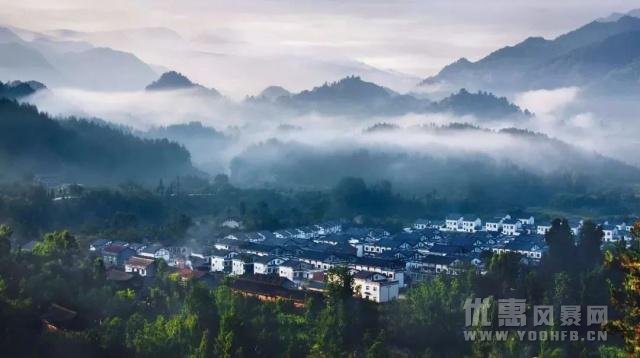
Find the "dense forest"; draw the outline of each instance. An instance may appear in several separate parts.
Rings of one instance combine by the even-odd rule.
[[[44,113],[38,111],[36,107],[2,98],[0,102],[0,174],[2,180],[18,179],[27,176],[52,176],[63,182],[74,182],[113,184],[128,180],[156,183],[159,178],[173,177],[180,174],[196,174],[197,170],[192,167],[189,152],[179,145],[165,139],[153,140],[144,140],[109,126],[75,118],[56,120]]]
[[[106,280],[102,261],[87,254],[86,243],[66,230],[45,234],[30,253],[10,247],[11,227],[0,225],[0,347],[6,356],[17,357],[40,355],[98,357],[132,356],[141,357],[298,357],[302,356],[321,357],[461,357],[536,356],[549,357],[622,357],[626,348],[629,354],[640,353],[640,343],[635,332],[640,318],[638,314],[637,270],[640,254],[637,238],[629,249],[620,246],[601,254],[602,230],[588,221],[575,239],[566,221],[557,219],[545,239],[551,248],[539,267],[525,266],[517,254],[492,255],[485,276],[470,268],[456,276],[439,276],[409,289],[404,298],[386,305],[378,305],[352,298],[353,277],[344,269],[338,268],[330,270],[327,292],[321,297],[309,297],[303,309],[284,302],[261,302],[253,298],[236,295],[225,280],[214,287],[183,280],[162,263],[153,282],[143,287],[130,287]],[[463,337],[464,319],[463,302],[471,297],[496,298],[526,298],[529,305],[547,304],[609,305],[609,326],[590,329],[608,329],[607,342],[564,341],[520,341],[514,337],[502,342],[467,341]],[[40,323],[40,316],[48,314],[52,303],[74,308],[78,316],[66,331],[46,329]],[[554,330],[578,329],[555,324]],[[496,311],[492,309],[491,321],[495,325]]]

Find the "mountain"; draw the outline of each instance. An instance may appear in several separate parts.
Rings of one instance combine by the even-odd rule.
[[[342,177],[360,177],[370,184],[386,180],[401,192],[411,195],[433,191],[463,198],[474,197],[480,193],[485,202],[504,201],[511,205],[535,205],[557,194],[581,188],[598,189],[620,187],[632,187],[640,182],[640,169],[540,134],[519,129],[492,130],[463,124],[449,125],[445,127],[432,126],[399,128],[393,125],[382,124],[365,131],[362,136],[376,136],[372,144],[355,139],[349,144],[336,145],[329,148],[319,145],[290,141],[270,140],[249,147],[233,159],[230,166],[231,182],[248,187],[263,186],[285,188],[330,188]],[[405,138],[407,147],[397,138]],[[420,143],[419,148],[409,143]],[[395,143],[386,147],[385,142]]]
[[[527,110],[523,110],[516,105],[511,103],[504,97],[498,97],[490,93],[480,91],[476,93],[471,93],[464,89],[460,89],[459,92],[453,94],[433,104],[432,109],[437,112],[450,112],[458,116],[471,115],[484,119],[514,117],[527,117],[533,115]]]
[[[321,86],[284,97],[278,98],[277,103],[281,106],[301,112],[316,112],[337,115],[390,115],[414,112],[422,112],[427,110],[429,102],[425,100],[421,100],[409,95],[401,95],[377,84],[363,80],[358,76],[349,76],[332,83],[326,83]]]
[[[195,89],[216,97],[220,97],[221,95],[218,91],[212,88],[210,89],[195,83],[194,83],[182,74],[175,71],[170,71],[162,74],[160,78],[151,83],[144,88],[148,91],[161,91],[172,90],[191,89]]]
[[[270,86],[261,91],[260,94],[256,97],[258,98],[267,100],[272,102],[276,100],[281,97],[287,97],[292,96],[290,92],[284,88],[280,86]]]
[[[634,9],[624,13],[615,12],[606,17],[602,17],[596,20],[596,21],[601,22],[614,22],[625,16],[637,17],[640,18],[640,9]]]
[[[131,90],[140,89],[157,77],[156,72],[148,65],[132,54],[107,48],[97,48],[87,42],[75,41],[57,41],[44,36],[37,37],[30,41],[25,41],[9,29],[0,27],[0,79],[9,80],[23,80],[32,79],[46,83],[50,86],[71,86],[94,90]]]
[[[496,96],[485,92],[471,93],[464,89],[437,102],[434,102],[407,94],[400,94],[371,82],[367,82],[356,76],[350,76],[333,83],[326,83],[321,86],[292,95],[279,97],[276,103],[286,108],[293,109],[300,112],[315,112],[334,115],[368,116],[375,115],[401,115],[409,113],[428,113],[445,112],[460,115],[472,115],[482,119],[498,119],[506,117],[529,116],[529,112],[514,105],[505,98]]]
[[[45,85],[39,82],[35,81],[21,82],[23,81],[14,81],[5,83],[0,82],[0,98],[17,99],[28,96],[40,90],[46,89]]]
[[[191,122],[187,123],[151,128],[145,132],[138,133],[142,138],[162,139],[166,139],[183,145],[191,154],[192,160],[197,167],[211,174],[217,174],[225,171],[223,156],[224,152],[232,142],[232,139],[214,128],[206,126],[199,122]]]
[[[56,58],[54,64],[69,80],[73,84],[85,88],[96,90],[134,90],[142,88],[157,76],[151,67],[132,54],[107,48],[91,48],[91,49],[79,52],[68,52]]]
[[[445,67],[435,76],[430,77],[419,83],[422,85],[443,84],[450,88],[462,87],[503,92],[509,92],[540,88],[552,85],[581,85],[584,78],[583,72],[588,72],[587,68],[598,68],[597,75],[603,75],[600,65],[604,57],[614,57],[608,52],[615,48],[616,55],[635,56],[637,42],[634,33],[640,30],[640,18],[624,16],[613,22],[594,21],[575,30],[549,40],[539,37],[531,37],[518,44],[502,48],[475,62],[461,59]],[[624,63],[618,65],[624,65],[629,62],[627,58]],[[628,53],[624,52],[626,45]]]
[[[189,152],[177,144],[166,140],[144,140],[114,128],[83,120],[74,119],[54,120],[46,114],[38,111],[36,107],[6,99],[0,99],[0,172],[3,180],[17,179],[27,174],[55,176],[64,182],[76,182],[96,184],[114,184],[129,180],[133,180],[154,185],[161,178],[171,178],[177,175],[194,174],[199,173],[191,165]]]

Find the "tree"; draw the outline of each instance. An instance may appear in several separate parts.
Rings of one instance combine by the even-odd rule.
[[[64,256],[69,253],[77,251],[78,245],[74,236],[67,230],[63,230],[45,234],[42,241],[37,243],[34,247],[33,252],[38,255],[43,256],[54,256],[59,258]]]
[[[550,229],[546,234],[545,239],[549,247],[547,259],[548,268],[553,272],[566,271],[574,267],[572,260],[568,259],[573,256],[571,255],[575,249],[574,239],[568,221],[565,219],[554,219]]]
[[[609,328],[622,334],[625,343],[626,349],[630,356],[640,356],[640,249],[637,247],[626,248],[622,245],[618,245],[614,250],[605,252],[605,263],[607,267],[613,274],[610,280],[611,302],[621,314],[620,318],[610,321],[608,326]],[[634,231],[634,237],[637,241],[639,232]],[[638,224],[637,222],[634,229]]]
[[[213,350],[210,343],[210,335],[209,330],[205,330],[202,335],[202,337],[199,345],[194,355],[193,354],[193,358],[208,358],[213,356]]]
[[[10,237],[12,236],[13,232],[11,228],[8,225],[2,224],[0,226],[0,257],[4,257],[8,255],[11,251],[11,246]]]
[[[598,266],[602,263],[602,253],[600,248],[604,234],[602,228],[589,220],[584,222],[579,233],[578,250],[581,262],[581,266],[585,269],[589,269]]]
[[[331,299],[345,299],[353,296],[353,276],[347,267],[337,266],[328,270],[326,277],[327,285],[327,296]]]

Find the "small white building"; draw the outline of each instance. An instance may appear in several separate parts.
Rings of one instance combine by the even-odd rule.
[[[550,231],[551,227],[550,225],[537,225],[536,229],[536,233],[539,235],[545,235]]]
[[[519,230],[521,229],[522,225],[522,224],[519,220],[507,219],[509,220],[504,220],[502,224],[502,233],[505,235],[514,236],[519,234]]]
[[[531,225],[531,226],[535,225],[535,220],[533,216],[528,216],[530,217],[526,217],[518,218],[518,221],[523,225]]]
[[[462,221],[464,220],[463,216],[455,214],[454,214],[447,216],[445,220],[445,230],[450,231],[457,231],[462,228]]]
[[[355,295],[364,299],[379,303],[388,302],[398,298],[399,294],[399,282],[390,280],[385,276],[379,273],[366,271],[361,271],[356,273],[355,272],[353,286]]]
[[[296,260],[288,260],[278,265],[278,276],[286,278],[292,281],[298,281],[306,278],[306,274],[313,269],[312,265],[307,263]]]
[[[278,265],[282,264],[285,260],[281,258],[269,256],[260,256],[254,258],[253,267],[253,274],[277,274],[279,267]]]
[[[128,258],[125,264],[125,272],[132,273],[136,273],[140,276],[145,277],[153,277],[155,274],[155,260],[151,258],[138,256],[133,256]]]
[[[481,219],[477,218],[473,220],[469,220],[463,219],[461,223],[461,227],[458,231],[473,233],[480,230],[481,228],[481,223],[482,225]]]
[[[603,241],[606,242],[611,242],[618,241],[619,239],[618,230],[615,226],[606,224],[605,224],[601,226],[603,233]]]

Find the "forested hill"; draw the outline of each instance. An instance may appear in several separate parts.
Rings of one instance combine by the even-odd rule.
[[[6,99],[0,99],[0,180],[10,180],[30,175],[43,175],[56,177],[60,180],[96,184],[108,184],[131,180],[146,183],[157,183],[160,178],[167,178],[182,174],[193,174],[197,172],[191,164],[190,153],[183,147],[167,140],[142,139],[113,128],[85,120],[72,118],[61,120],[54,120],[45,113],[39,112],[36,107]]]

